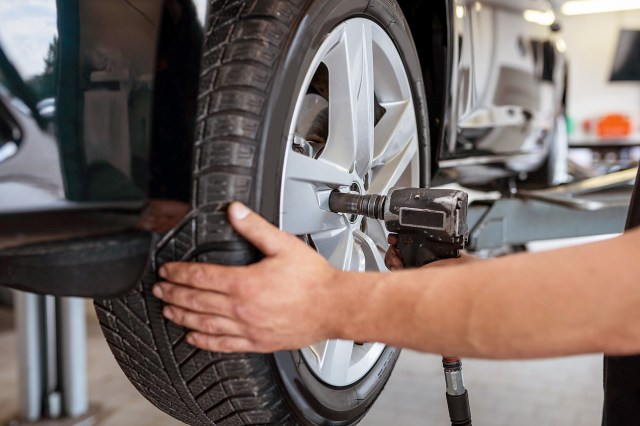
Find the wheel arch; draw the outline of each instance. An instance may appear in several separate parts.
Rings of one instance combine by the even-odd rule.
[[[448,135],[447,129],[451,119],[450,113],[451,97],[451,80],[454,52],[452,18],[453,8],[451,0],[424,1],[406,0],[397,0],[413,34],[422,70],[429,111],[430,150],[429,154],[432,178],[437,172],[441,149]],[[416,37],[417,34],[424,34],[424,37]]]

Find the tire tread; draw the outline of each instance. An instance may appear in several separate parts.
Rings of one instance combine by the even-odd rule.
[[[226,221],[226,206],[236,200],[252,205],[257,189],[262,134],[267,103],[274,95],[272,85],[280,62],[295,28],[310,0],[210,0],[201,61],[192,172],[192,200],[197,209],[179,229],[172,230],[155,249],[153,266],[172,261],[195,261],[231,265],[244,265],[257,259],[254,249],[237,235]],[[107,341],[118,363],[134,386],[152,403],[168,414],[190,425],[296,425],[310,421],[301,419],[295,405],[284,395],[272,355],[211,353],[194,348],[185,341],[186,330],[164,319],[162,315],[163,304],[151,294],[151,288],[158,278],[152,267],[132,293],[116,300],[96,300],[96,310]],[[351,424],[359,421],[373,401],[356,418],[336,422],[327,420],[327,424]]]
[[[208,244],[241,241],[226,222],[225,206],[235,199],[250,204],[255,185],[254,174],[257,168],[258,144],[264,111],[276,67],[288,38],[289,28],[298,17],[305,1],[260,0],[246,1],[211,0],[202,58],[193,167],[193,197],[202,212],[180,230],[176,231],[166,245],[157,249],[156,264],[178,260],[195,260],[228,264],[243,264],[256,257],[251,247],[231,252],[216,251],[200,254],[194,259],[198,247]],[[255,425],[270,424],[293,425],[298,423],[293,417],[276,382],[268,356],[251,354],[225,354],[209,353],[192,347],[185,340],[186,330],[164,320],[161,314],[162,303],[151,295],[150,288],[157,278],[151,270],[133,293],[119,299],[95,301],[96,310],[106,338],[118,363],[135,387],[152,403],[175,418],[192,425]]]

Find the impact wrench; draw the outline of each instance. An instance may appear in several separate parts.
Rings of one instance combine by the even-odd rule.
[[[387,196],[379,195],[362,195],[335,191],[330,195],[329,207],[332,212],[353,215],[359,215],[374,219],[383,220],[388,231],[397,234],[398,238],[397,246],[400,252],[404,265],[408,267],[420,267],[437,260],[459,257],[468,239],[467,219],[468,195],[463,191],[440,189],[405,188],[392,190]],[[472,426],[468,393],[464,386],[460,357],[443,356],[443,364],[447,390],[446,395],[451,423],[456,426]]]

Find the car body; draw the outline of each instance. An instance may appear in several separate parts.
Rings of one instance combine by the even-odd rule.
[[[38,2],[4,2],[0,10],[0,242],[3,284],[36,292],[63,295],[104,296],[123,292],[144,266],[149,240],[140,229],[132,234],[149,199],[189,201],[189,167],[192,151],[189,141],[194,131],[200,55],[206,4],[203,0],[189,5],[199,18],[187,30],[172,28],[171,21],[178,0],[129,2],[97,0],[62,2],[42,0]],[[515,177],[523,178],[543,165],[554,145],[554,129],[563,112],[567,70],[563,43],[551,4],[544,0],[399,1],[413,34],[422,67],[429,108],[430,145],[419,154],[432,165],[421,179],[422,185],[456,182],[463,185],[480,186]],[[29,265],[40,262],[37,255],[79,238],[107,242],[82,249],[97,252],[84,261],[91,268],[102,258],[119,259],[109,265],[115,277],[122,273],[124,284],[111,289],[107,282],[67,285],[68,279],[45,280],[32,276]],[[138,251],[129,252],[133,264],[111,252],[108,236],[135,235],[139,240]],[[48,272],[40,270],[44,277],[58,274],[54,255]]]

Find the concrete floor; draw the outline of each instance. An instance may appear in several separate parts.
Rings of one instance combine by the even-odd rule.
[[[513,362],[497,362],[478,360],[466,360],[464,364],[466,382],[470,391],[474,425],[508,426],[596,426],[600,424],[602,397],[602,366],[601,355],[539,361]],[[365,426],[400,425],[405,426],[432,425],[448,425],[442,372],[439,357],[404,350],[386,388],[370,413],[361,424]],[[141,397],[120,371],[102,337],[93,313],[88,309],[88,359],[90,402],[99,406],[98,426],[172,426],[182,424],[162,413]],[[17,413],[17,374],[16,341],[11,312],[0,308],[0,425],[5,425]]]

